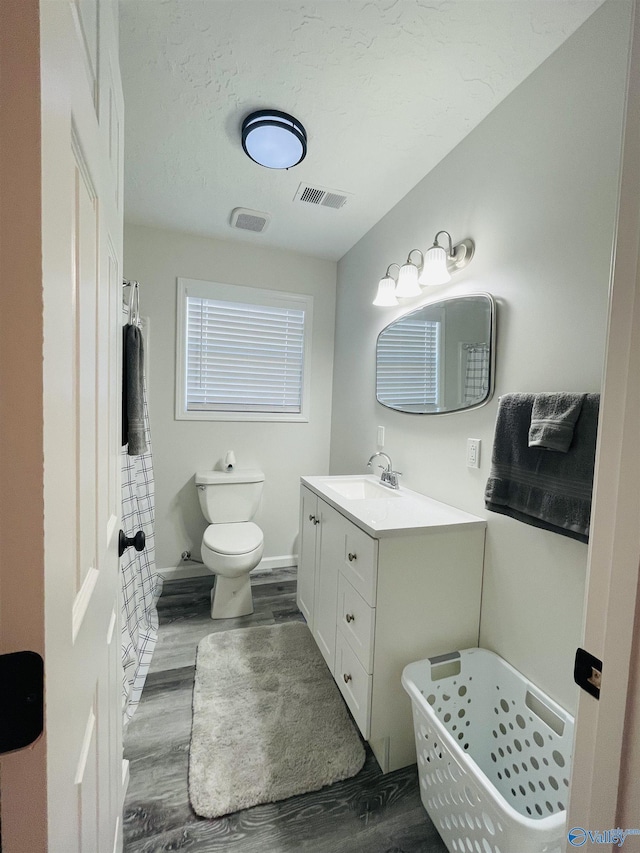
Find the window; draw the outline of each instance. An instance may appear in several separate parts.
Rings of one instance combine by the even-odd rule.
[[[379,338],[377,352],[377,399],[385,405],[411,412],[423,412],[426,405],[438,406],[440,399],[440,375],[441,321],[427,321],[416,318],[415,322],[408,319],[386,330]]]
[[[308,417],[312,297],[275,291],[178,278],[178,355],[176,393],[176,418],[184,419],[283,421],[307,421]]]

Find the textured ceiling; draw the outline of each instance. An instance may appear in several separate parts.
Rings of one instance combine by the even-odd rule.
[[[338,259],[355,243],[509,93],[545,59],[601,4],[602,0],[389,0],[382,2],[337,0],[303,3],[274,0],[121,0],[121,58],[125,99],[125,211],[126,221],[298,250],[316,256]],[[240,145],[240,124],[249,111],[271,107],[294,114],[306,127],[309,142],[306,160],[289,171],[267,170],[248,159]],[[340,211],[293,201],[300,181],[351,194]],[[230,228],[229,217],[233,207],[253,208],[273,215],[268,229],[260,236]]]

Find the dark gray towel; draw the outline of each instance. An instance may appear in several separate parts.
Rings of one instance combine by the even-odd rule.
[[[144,350],[142,334],[137,325],[128,324],[123,327],[123,368],[122,421],[123,427],[122,444],[128,444],[128,455],[133,456],[141,455],[147,451],[144,424]]]
[[[563,453],[568,451],[573,438],[575,424],[580,414],[584,399],[586,395],[582,393],[543,393],[535,395],[532,411],[531,422],[528,435],[528,447],[540,447]]]
[[[505,394],[500,401],[496,422],[491,471],[485,491],[485,504],[488,510],[508,515],[526,523],[586,542],[588,541],[599,406],[599,394],[586,394],[575,426],[573,443],[566,453],[550,453],[541,447],[528,447],[528,436],[535,394]]]

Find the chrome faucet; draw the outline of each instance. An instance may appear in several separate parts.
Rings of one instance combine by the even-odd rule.
[[[385,452],[378,451],[371,456],[367,464],[367,467],[372,467],[373,460],[377,457],[383,457],[386,461],[386,467],[382,465],[377,465],[384,470],[382,470],[380,482],[381,484],[393,489],[399,489],[399,484],[398,479],[402,472],[393,471],[392,462],[389,456]]]

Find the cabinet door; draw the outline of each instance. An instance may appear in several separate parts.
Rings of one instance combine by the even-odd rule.
[[[316,574],[316,545],[318,525],[318,499],[316,495],[302,485],[301,489],[300,512],[300,523],[299,534],[300,538],[296,601],[307,622],[309,627],[313,632],[314,612],[314,601]]]
[[[318,500],[318,507],[320,514],[318,561],[316,580],[315,607],[313,633],[317,643],[330,669],[334,672],[336,635],[338,583],[339,565],[343,558],[346,538],[346,527],[349,523],[336,511],[322,500]]]

